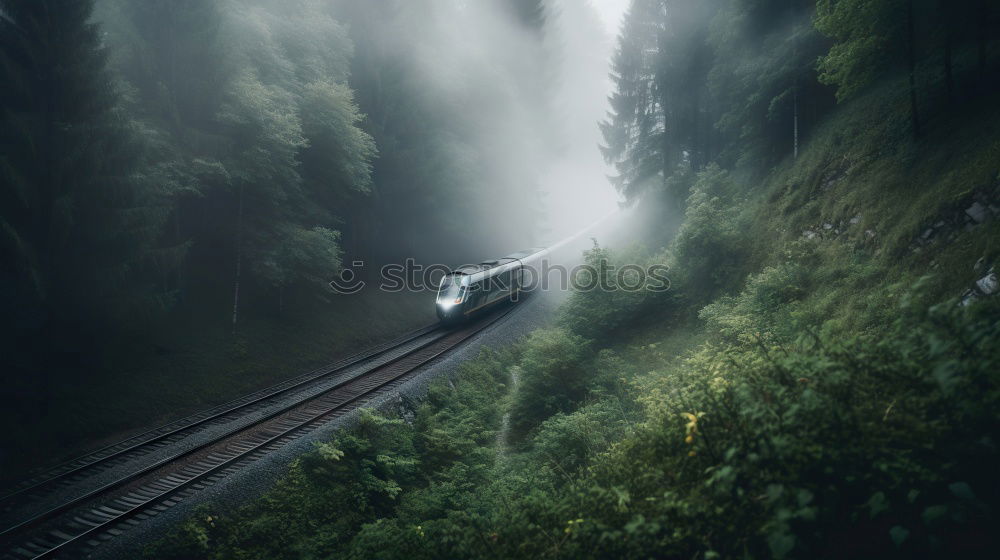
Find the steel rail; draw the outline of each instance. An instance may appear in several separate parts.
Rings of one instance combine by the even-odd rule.
[[[262,424],[307,402],[321,397],[371,373],[370,371],[353,378],[341,381],[315,395],[291,402],[273,411],[249,424],[213,437],[193,447],[169,456],[131,472],[86,493],[46,510],[16,524],[0,530],[1,538],[53,518],[79,505],[95,498],[115,488],[123,485],[183,458],[194,454],[238,433]],[[408,352],[373,368],[374,371],[404,359],[411,354],[439,341],[440,337],[425,342]]]
[[[192,431],[241,410],[253,407],[265,401],[329,377],[357,364],[388,353],[417,339],[441,329],[441,325],[431,325],[411,332],[392,340],[341,360],[256,392],[150,430],[60,464],[33,478],[45,477],[40,480],[0,496],[0,505],[5,504],[16,498],[58,483],[88,470],[94,469],[114,461],[145,447],[150,447],[184,432]],[[7,533],[9,529],[2,529],[0,537]],[[81,461],[85,462],[76,466],[70,466]]]
[[[183,474],[184,470],[193,470],[191,465],[182,468],[180,472],[149,483],[166,488],[144,499],[136,499],[134,495],[150,494],[141,488],[128,495],[112,498],[114,507],[102,506],[89,512],[91,519],[82,518],[83,512],[70,522],[77,526],[90,526],[74,536],[61,530],[52,530],[47,533],[63,541],[52,544],[40,537],[16,547],[8,541],[7,555],[18,554],[22,557],[47,558],[88,536],[95,535],[129,519],[189,488],[248,458],[247,464],[260,457],[250,457],[310,426],[325,420],[329,416],[403,378],[410,373],[434,361],[497,322],[519,306],[511,306],[484,322],[433,339],[362,374],[340,382],[318,393],[286,406],[234,431],[214,437],[210,440],[176,455],[159,461],[142,469],[119,478],[84,495],[50,509],[4,531],[0,535],[9,535],[41,524],[69,512],[73,509],[180,460],[235,438],[295,409],[338,395],[338,391],[349,389],[353,384],[363,389],[358,393],[319,411],[263,440],[250,445],[240,444],[241,449],[230,457],[210,453],[208,458],[195,462],[195,466],[208,467],[192,475]],[[446,339],[452,334],[460,334],[441,349],[413,364],[407,364],[399,371],[392,371],[393,367],[425,349]],[[363,385],[382,373],[390,376],[369,387]],[[162,482],[165,478],[173,478],[173,485]],[[429,331],[410,339],[411,341],[433,331]],[[25,547],[38,549],[42,552],[32,552]],[[119,507],[120,503],[132,504],[125,508]]]

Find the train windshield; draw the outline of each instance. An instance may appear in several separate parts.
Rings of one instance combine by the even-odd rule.
[[[462,295],[462,278],[459,276],[449,276],[444,277],[441,282],[438,295],[437,302],[444,304],[450,304],[459,303]]]

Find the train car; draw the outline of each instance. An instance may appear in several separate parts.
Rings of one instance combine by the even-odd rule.
[[[489,260],[473,265],[463,265],[445,275],[440,283],[436,301],[437,315],[442,322],[453,323],[465,320],[476,314],[503,302],[516,301],[522,293],[532,288],[540,276],[541,263],[549,252],[544,248],[532,248],[511,254],[496,260]]]

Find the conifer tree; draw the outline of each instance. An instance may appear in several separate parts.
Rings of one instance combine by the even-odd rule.
[[[16,320],[4,322],[23,331],[49,327],[59,332],[75,323],[91,331],[99,318],[149,303],[140,250],[153,241],[164,214],[151,197],[141,191],[134,175],[140,155],[130,122],[122,114],[119,95],[107,69],[107,58],[97,26],[91,22],[92,0],[5,0],[0,5],[0,107],[0,252],[4,261],[14,266],[3,275],[2,305]]]

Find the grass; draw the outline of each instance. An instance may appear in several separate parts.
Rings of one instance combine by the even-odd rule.
[[[955,226],[955,240],[938,242],[913,253],[910,246],[930,224],[966,209],[974,190],[995,185],[1000,175],[1000,141],[994,132],[1000,128],[1000,107],[988,96],[925,122],[921,138],[911,138],[905,83],[902,78],[891,81],[841,106],[808,138],[798,159],[787,158],[767,174],[759,187],[743,191],[750,193],[743,210],[750,227],[751,269],[758,269],[790,259],[789,251],[807,229],[828,237],[835,228],[841,230],[834,241],[818,241],[817,275],[825,284],[807,298],[819,315],[840,320],[844,329],[863,329],[879,322],[891,309],[899,292],[930,273],[937,293],[957,296],[973,279],[972,264],[984,256],[990,261],[1000,256],[1000,240],[996,223],[983,225],[970,232]]]

